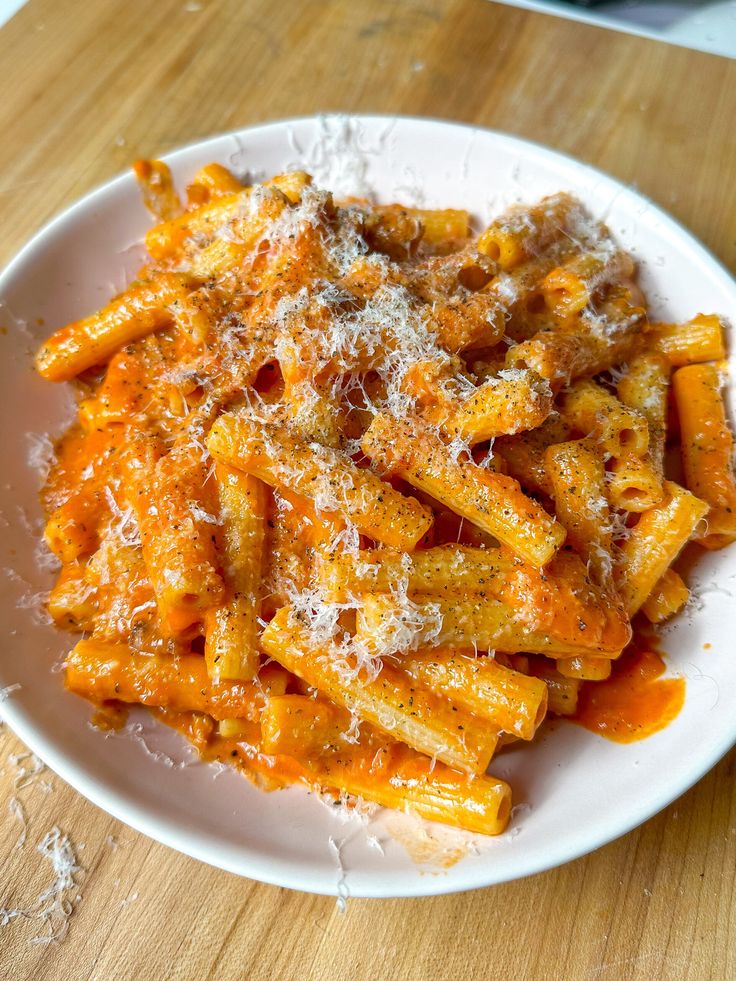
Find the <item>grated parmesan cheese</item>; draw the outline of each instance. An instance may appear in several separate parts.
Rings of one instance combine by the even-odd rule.
[[[18,798],[12,796],[8,803],[8,810],[11,816],[15,818],[21,825],[21,829],[19,837],[14,846],[15,849],[23,849],[27,835],[27,818],[22,804]]]
[[[42,929],[46,928],[46,933],[39,933],[31,940],[31,944],[59,944],[65,937],[69,928],[69,921],[80,898],[78,877],[84,870],[77,862],[73,847],[68,836],[64,834],[55,826],[44,837],[37,847],[37,851],[51,866],[55,877],[49,887],[42,892],[32,906],[25,908],[0,907],[0,926],[6,926],[18,919],[37,921]],[[73,888],[75,892],[73,898],[67,895]]]
[[[0,689],[0,704],[8,699],[10,695],[22,688],[21,684],[15,683],[6,686]]]
[[[17,769],[13,782],[14,790],[21,791],[32,786],[38,786],[44,793],[50,793],[53,788],[48,781],[39,778],[47,769],[45,763],[35,754],[29,751],[19,753],[10,755],[9,762]]]
[[[381,154],[393,124],[388,124],[386,129],[374,144],[369,144],[359,121],[344,114],[320,116],[318,133],[312,145],[306,148],[299,146],[292,132],[292,144],[298,155],[298,161],[289,165],[289,169],[303,168],[309,171],[318,183],[332,188],[336,195],[343,196],[353,195],[369,197],[373,190],[368,178],[369,157]]]
[[[110,525],[109,532],[119,543],[126,546],[137,547],[141,542],[137,521],[132,507],[128,506],[123,511],[118,504],[110,487],[105,485],[103,491],[112,515],[116,522]]]
[[[337,897],[336,906],[339,912],[344,913],[347,907],[347,901],[349,897],[349,891],[347,883],[347,875],[342,856],[342,849],[345,843],[344,840],[337,841],[333,836],[329,836],[328,841],[329,849],[335,861],[338,870],[337,891]]]
[[[48,433],[28,433],[26,437],[28,445],[27,461],[30,468],[37,472],[41,482],[45,482],[52,467],[56,461],[56,455],[54,445]]]

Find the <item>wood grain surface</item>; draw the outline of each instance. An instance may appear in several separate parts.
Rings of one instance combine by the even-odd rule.
[[[736,62],[476,0],[87,0],[32,0],[0,32],[3,96],[0,100],[0,264],[54,213],[140,156],[158,155],[183,143],[262,120],[336,110],[418,114],[472,122],[523,135],[591,162],[649,195],[693,230],[732,270],[736,265]],[[32,944],[40,923],[17,917],[0,930],[0,977],[16,979],[378,979],[731,979],[736,977],[736,754],[730,753],[697,787],[643,827],[586,858],[531,879],[463,895],[406,901],[350,901],[342,914],[331,899],[297,894],[212,870],[152,842],[108,817],[51,775],[43,774],[29,787],[16,787],[23,747],[6,731],[0,745],[0,908],[28,907],[50,883],[50,867],[34,847],[55,824],[72,837],[83,872],[67,937],[59,946]],[[22,824],[7,808],[15,797],[29,818],[26,845],[16,848]]]

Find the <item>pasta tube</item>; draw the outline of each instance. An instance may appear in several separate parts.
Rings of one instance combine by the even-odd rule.
[[[632,616],[639,610],[661,578],[684,546],[695,533],[698,526],[708,512],[708,504],[672,482],[666,480],[663,485],[665,497],[657,506],[643,513],[639,520],[621,546],[619,559],[616,565],[615,576],[617,588],[628,614]]]
[[[537,429],[511,437],[496,439],[493,448],[494,455],[501,458],[509,475],[518,480],[522,487],[531,492],[540,492],[551,496],[552,488],[544,464],[544,453],[549,446],[566,441],[571,437],[570,429],[558,414],[551,417]]]
[[[337,412],[328,395],[324,383],[306,379],[293,382],[287,377],[282,363],[282,372],[284,376],[284,386],[283,401],[288,407],[289,416],[292,421],[293,427],[306,441],[314,441],[328,447],[339,448],[341,442],[342,414]]]
[[[312,500],[283,490],[273,492],[268,518],[269,530],[268,595],[267,607],[270,612],[287,603],[290,595],[303,590],[309,586],[314,568],[314,561],[317,553],[326,552],[332,542],[336,541],[345,528],[344,523],[316,511]]]
[[[365,649],[377,655],[396,653],[432,646],[454,646],[462,650],[498,650],[507,653],[525,652],[544,654],[550,657],[570,657],[585,653],[617,656],[630,639],[631,630],[612,604],[610,609],[589,609],[591,616],[573,618],[566,609],[547,610],[539,627],[535,623],[536,606],[518,609],[505,600],[475,596],[422,597],[408,609],[390,594],[364,595],[357,617],[356,637]]]
[[[697,363],[722,360],[725,356],[724,334],[722,321],[718,316],[700,314],[685,324],[654,324],[647,336],[647,341],[659,352],[665,356],[671,366],[676,367]]]
[[[593,570],[600,582],[611,567],[612,528],[611,516],[606,495],[606,474],[601,452],[586,440],[560,443],[549,447],[544,453],[544,467],[552,496],[555,502],[557,516],[567,532],[567,540]]]
[[[498,588],[514,573],[517,562],[511,552],[495,548],[480,548],[456,545],[446,545],[416,551],[410,555],[387,549],[368,549],[358,552],[324,551],[318,562],[318,573],[323,594],[328,601],[343,603],[364,593],[388,592],[405,578],[410,594],[439,594],[458,591],[493,591],[496,583]]]
[[[309,784],[328,789],[334,789],[392,808],[413,812],[427,819],[479,833],[492,835],[502,833],[508,821],[511,807],[511,793],[507,784],[490,776],[464,774],[415,752],[408,747],[379,733],[370,725],[361,725],[358,742],[339,742],[350,719],[349,714],[328,702],[296,696],[270,699],[262,715],[266,752],[287,754],[294,757],[303,769],[303,777]],[[333,740],[320,749],[319,744],[325,739]]]
[[[490,292],[473,293],[468,297],[433,303],[429,323],[431,328],[436,334],[442,347],[447,351],[454,353],[477,346],[484,347],[496,343],[503,337],[508,312],[502,298]]]
[[[688,602],[690,591],[677,572],[670,568],[663,575],[657,583],[649,596],[643,604],[642,609],[647,618],[653,623],[660,623],[679,612]]]
[[[471,445],[502,435],[511,434],[533,429],[542,424],[549,415],[552,408],[552,393],[548,383],[533,372],[517,370],[502,370],[499,375],[490,378],[469,393],[437,391],[434,402],[422,409],[422,417],[430,423],[437,424],[448,437],[461,439]]]
[[[409,208],[407,212],[421,223],[423,230],[422,241],[432,246],[439,246],[457,243],[469,237],[470,233],[470,216],[467,211],[456,209],[431,209]]]
[[[215,467],[223,522],[225,602],[207,612],[205,620],[205,655],[209,676],[215,680],[250,679],[256,674],[259,666],[258,619],[260,612],[268,499],[266,487],[257,479],[219,464]]]
[[[56,509],[49,517],[44,532],[44,538],[50,550],[64,563],[74,561],[92,553],[97,547],[99,540],[99,531],[100,507],[96,495],[89,492],[83,485],[70,499]]]
[[[632,355],[641,343],[637,334],[625,332],[613,340],[603,340],[594,335],[575,333],[541,332],[509,348],[506,357],[507,368],[530,369],[549,381],[553,389],[557,391],[577,378],[596,374],[609,369]]]
[[[217,570],[219,564],[213,539],[213,528],[218,520],[212,513],[206,482],[207,468],[195,448],[185,446],[170,452],[155,462],[156,448],[144,440],[129,452],[126,468],[126,496],[137,518],[144,558],[163,623],[172,633],[178,633],[202,619],[206,610],[221,604],[224,596],[223,582]]]
[[[372,727],[352,716],[350,712],[321,697],[282,694],[268,699],[261,715],[261,747],[266,754],[280,754],[298,757],[317,757],[357,742],[357,737]]]
[[[567,424],[585,436],[593,436],[605,451],[613,457],[619,458],[629,455],[643,456],[648,449],[649,435],[646,419],[636,411],[629,409],[601,386],[591,381],[578,381],[562,398],[561,412]]]
[[[331,602],[364,602],[379,593],[392,593],[398,583],[404,583],[410,598],[430,603],[437,598],[444,602],[437,613],[457,603],[460,596],[481,606],[490,597],[500,600],[515,610],[518,623],[578,644],[582,623],[591,643],[602,642],[613,649],[629,640],[628,620],[604,588],[595,585],[587,576],[585,565],[572,553],[560,553],[542,572],[520,560],[506,549],[446,545],[417,551],[408,557],[388,550],[363,550],[358,553],[325,551],[320,558],[318,570],[323,595]],[[401,612],[393,595],[381,600],[386,605],[387,623],[394,610],[394,625],[401,623]],[[486,631],[485,639],[474,638],[480,647],[501,646],[499,639],[491,641]],[[492,613],[486,610],[488,623],[492,623]]]
[[[488,656],[470,656],[451,650],[438,650],[401,657],[401,669],[411,677],[431,690],[449,698],[481,718],[487,719],[495,728],[526,740],[532,739],[547,710],[547,689],[542,681],[504,667]]]
[[[662,480],[650,460],[649,453],[643,458],[632,454],[613,459],[608,476],[608,497],[611,504],[615,507],[629,512],[640,513],[653,507],[663,498]]]
[[[577,713],[578,697],[582,682],[581,678],[572,678],[564,676],[553,666],[540,659],[532,667],[532,675],[545,681],[548,691],[548,710],[550,714],[565,717],[573,716]]]
[[[566,677],[590,681],[599,681],[607,679],[611,675],[612,663],[610,659],[586,655],[578,657],[556,660],[556,667],[560,674]]]
[[[567,194],[561,193],[544,198],[537,204],[531,206],[521,205],[510,209],[501,217],[493,222],[478,238],[478,250],[497,262],[503,270],[508,271],[526,260],[535,256],[558,240],[569,234],[584,216],[580,203]]]
[[[179,251],[188,239],[194,236],[210,237],[225,224],[248,213],[253,189],[249,187],[217,198],[194,210],[186,212],[149,230],[145,237],[146,249],[154,259],[166,259]],[[282,192],[289,201],[295,202],[299,200],[304,189],[312,179],[302,172],[293,172],[277,176],[264,183],[264,187],[275,188]]]
[[[248,473],[277,488],[286,487],[313,500],[319,511],[341,515],[355,524],[362,533],[389,546],[401,549],[412,549],[426,533],[432,522],[431,512],[413,498],[405,497],[370,471],[358,468],[348,457],[338,451],[312,443],[305,443],[294,437],[286,428],[272,424],[255,424],[245,416],[232,414],[220,417],[212,428],[207,441],[208,449],[215,459]]]
[[[451,509],[498,539],[531,563],[542,566],[551,558],[564,539],[564,530],[541,506],[524,495],[516,481],[504,475],[485,470],[472,463],[454,459],[452,453],[430,429],[416,420],[411,423],[392,420],[385,416],[377,415],[361,442],[364,452],[383,470],[396,472],[414,486],[426,492]]]
[[[670,365],[661,354],[639,354],[627,365],[617,384],[617,394],[622,403],[642,415],[647,421],[649,432],[648,460],[660,482],[662,478],[667,418],[667,404],[670,375]]]
[[[48,612],[58,626],[66,629],[87,631],[93,629],[95,616],[98,610],[96,590],[85,576],[86,566],[82,563],[72,562],[64,565],[54,586],[49,594]]]
[[[633,260],[625,253],[604,247],[597,250],[577,255],[549,273],[540,285],[548,307],[553,314],[561,318],[565,318],[580,312],[590,301],[597,290],[610,283],[630,279],[634,271]]]
[[[86,369],[105,362],[122,347],[172,323],[171,305],[186,297],[193,284],[186,276],[172,273],[162,273],[153,282],[143,282],[131,287],[96,314],[68,325],[55,332],[39,349],[35,361],[37,371],[46,379],[52,381],[68,381]]]
[[[673,383],[681,430],[682,461],[687,487],[710,506],[707,524],[707,533],[698,540],[708,548],[721,548],[736,539],[736,482],[733,469],[734,439],[729,427],[721,391],[721,382],[718,370],[713,364],[683,366],[673,374]]]
[[[485,723],[411,680],[404,672],[384,664],[374,679],[362,678],[349,654],[341,659],[339,652],[315,644],[309,630],[300,623],[297,615],[290,607],[283,607],[266,627],[261,639],[264,652],[332,700],[393,737],[402,740],[417,750],[453,766],[479,773],[484,773],[495,749],[498,734]]]
[[[160,222],[172,219],[178,216],[182,210],[182,206],[174,186],[170,168],[160,160],[139,160],[134,163],[133,170],[142,192],[144,203],[153,216]]]
[[[164,707],[183,712],[193,711],[206,713],[216,719],[240,718],[258,721],[267,690],[248,681],[225,681],[213,683],[208,676],[204,658],[192,654],[172,656],[133,652],[127,645],[90,639],[80,641],[68,656],[65,663],[65,683],[68,690],[98,703],[111,700]]]
[[[219,163],[210,163],[199,169],[196,173],[192,182],[187,189],[190,199],[194,198],[194,203],[202,204],[213,198],[227,194],[233,194],[243,190],[243,186],[236,176],[230,171]]]

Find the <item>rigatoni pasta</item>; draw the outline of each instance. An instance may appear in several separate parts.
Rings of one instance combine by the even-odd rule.
[[[230,679],[250,679],[257,675],[260,664],[258,641],[258,624],[262,600],[262,583],[265,567],[266,530],[268,499],[266,488],[257,478],[219,464],[216,469],[220,501],[224,562],[223,577],[226,601],[209,610],[205,618],[205,657],[209,675],[213,680]]]
[[[376,414],[360,445],[364,453],[385,473],[395,473],[510,547],[519,555],[538,565],[543,565],[552,558],[564,539],[564,530],[545,510],[524,494],[514,479],[479,466],[470,458],[457,458],[450,447],[419,419],[400,421],[383,414]]]
[[[144,705],[169,724],[184,728],[205,759],[226,759],[270,789],[300,782],[331,796],[353,795],[486,835],[503,832],[511,812],[511,787],[486,772],[511,741],[531,742],[548,716],[575,717],[588,692],[613,679],[635,633],[637,610],[657,624],[681,609],[690,594],[672,564],[689,540],[714,548],[736,538],[733,445],[715,363],[724,356],[724,322],[703,313],[684,323],[649,324],[632,260],[575,198],[565,192],[511,208],[475,237],[469,212],[336,199],[300,171],[248,186],[217,162],[194,173],[182,201],[165,163],[141,160],[134,169],[156,223],[145,237],[150,259],[135,282],[100,311],[58,330],[40,347],[35,366],[48,381],[77,381],[80,419],[62,438],[43,493],[47,543],[62,565],[47,607],[58,627],[85,632],[66,659],[66,687],[90,700],[113,726],[127,705]],[[672,369],[686,486],[666,473],[667,409]]]
[[[544,453],[543,466],[559,520],[566,529],[568,541],[585,560],[601,580],[609,570],[613,533],[610,508],[607,498],[605,463],[601,449],[587,439],[552,444]]]
[[[688,486],[710,505],[707,521],[707,534],[701,537],[702,543],[710,548],[720,548],[736,539],[736,479],[734,475],[734,439],[728,423],[721,388],[721,378],[717,366],[710,364],[695,364],[678,369],[674,376],[673,384],[680,423],[683,468]]]

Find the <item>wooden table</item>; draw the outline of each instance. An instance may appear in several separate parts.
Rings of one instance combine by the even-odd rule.
[[[736,268],[736,62],[591,28],[478,0],[199,0],[89,0],[32,0],[0,33],[3,98],[0,102],[0,265],[54,213],[140,156],[158,155],[178,145],[262,120],[332,110],[419,114],[463,120],[520,134],[589,161],[651,196],[693,230],[726,264]],[[17,919],[0,932],[0,976],[17,979],[229,978],[268,979],[455,978],[666,979],[736,978],[736,795],[733,781],[736,753],[731,753],[697,787],[643,827],[585,859],[527,880],[470,894],[413,901],[350,901],[342,914],[332,900],[261,885],[197,864],[119,825],[52,776],[50,794],[39,784],[13,791],[18,741],[7,731],[0,743],[0,906],[27,906],[48,883],[48,868],[33,846],[55,823],[73,836],[85,874],[67,938],[59,947],[30,944],[39,925]],[[20,826],[6,808],[15,793],[29,817],[28,845],[15,849]]]

